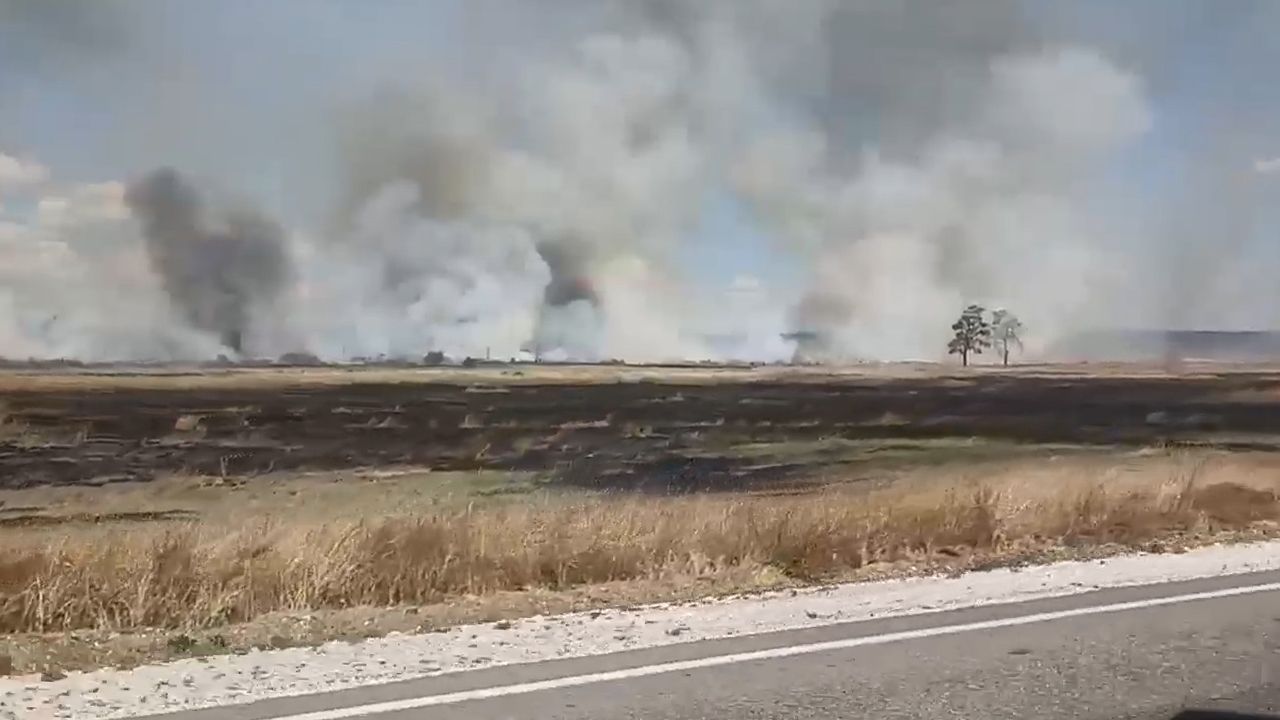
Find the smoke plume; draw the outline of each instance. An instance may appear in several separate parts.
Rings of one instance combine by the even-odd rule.
[[[1008,308],[1023,320],[1028,354],[1041,353],[1065,336],[1100,326],[1234,328],[1280,325],[1279,258],[1265,241],[1275,175],[1270,161],[1280,145],[1269,122],[1280,96],[1265,69],[1280,58],[1267,33],[1280,10],[1244,3],[1221,13],[1200,0],[1170,0],[1157,14],[1145,5],[995,0],[956,3],[808,0],[547,0],[476,0],[448,10],[432,3],[364,4],[349,13],[324,5],[217,3],[176,13],[71,0],[48,12],[1,0],[0,161],[0,192],[0,353],[107,359],[204,358],[229,349],[255,355],[307,350],[328,359],[427,354],[650,360],[689,358],[783,360],[801,337],[838,359],[939,359],[951,320],[971,301]],[[206,178],[256,202],[254,213],[194,191],[187,176]],[[47,118],[67,115],[86,125],[66,138],[108,138],[64,150]],[[159,167],[129,189],[124,218],[100,186]],[[1230,93],[1199,69],[1208,63],[1244,90]]]
[[[164,289],[185,319],[195,328],[216,333],[223,346],[240,354],[255,309],[275,300],[289,276],[283,233],[272,221],[254,212],[239,209],[211,219],[195,189],[173,169],[159,169],[129,187],[125,200],[144,230],[148,257],[155,272],[161,276]]]

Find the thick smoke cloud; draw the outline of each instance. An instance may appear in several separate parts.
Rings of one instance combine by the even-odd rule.
[[[738,0],[478,1],[460,7],[366,5],[347,14],[318,3],[268,11],[234,0],[181,14],[73,2],[42,12],[0,2],[0,13],[25,29],[21,41],[0,45],[0,90],[36,84],[119,112],[108,146],[136,150],[135,166],[104,150],[101,171],[115,178],[149,170],[159,157],[254,199],[282,222],[213,204],[174,171],[156,171],[129,189],[131,219],[93,210],[56,163],[23,148],[24,129],[0,119],[0,150],[24,159],[22,198],[0,186],[0,235],[5,262],[49,273],[42,283],[12,271],[0,297],[0,354],[70,354],[94,359],[204,357],[231,349],[261,356],[302,349],[330,358],[426,354],[655,359],[788,357],[784,334],[813,335],[835,358],[938,358],[951,317],[969,301],[1009,307],[1023,319],[1032,355],[1075,332],[1109,324],[1206,327],[1280,324],[1280,297],[1257,290],[1279,263],[1255,242],[1270,198],[1252,164],[1280,146],[1244,103],[1203,88],[1179,56],[1199,40],[1227,46],[1254,98],[1269,96],[1267,21],[1274,10],[1241,2],[1231,13],[1206,13],[1203,2],[1172,3],[1154,19],[1136,6],[1015,0],[933,3]],[[1179,160],[1144,175],[1152,146]],[[713,267],[706,246],[743,261],[744,267]],[[137,88],[181,88],[181,104]],[[44,218],[13,211],[24,203],[47,205]],[[225,54],[227,28],[237,28],[237,55]],[[712,206],[732,217],[707,231]],[[46,289],[75,276],[74,293]],[[129,294],[112,293],[122,276],[132,278]]]
[[[937,334],[955,308],[975,298],[1017,308],[1033,327],[1061,330],[1070,327],[1077,313],[1089,314],[1093,295],[1085,282],[1103,280],[1109,263],[1106,248],[1094,241],[1076,188],[1098,171],[1100,161],[1148,128],[1149,116],[1139,81],[1091,51],[1069,49],[1003,56],[990,62],[967,110],[902,159],[891,159],[877,149],[866,153],[847,172],[831,159],[828,136],[816,131],[788,133],[761,141],[740,171],[740,186],[778,226],[780,234],[804,241],[817,259],[811,281],[794,314],[799,328],[823,335],[838,354],[880,357],[932,357]],[[1096,109],[1097,114],[1082,118],[1071,112],[1075,102]]]
[[[447,266],[468,254],[475,265],[467,286],[498,278],[502,287],[512,288],[515,296],[493,295],[492,307],[470,308],[451,315],[446,309],[468,305],[462,297],[436,292],[431,299],[445,309],[428,328],[412,322],[402,327],[403,337],[378,347],[362,347],[362,351],[379,354],[411,352],[422,343],[459,353],[492,352],[494,342],[485,343],[477,322],[510,315],[514,308],[528,308],[527,285],[545,283],[532,332],[525,338],[494,337],[500,353],[510,355],[523,349],[536,355],[561,350],[575,357],[590,358],[595,351],[595,339],[585,339],[600,304],[590,274],[593,246],[566,234],[577,228],[538,221],[540,210],[502,193],[527,192],[513,176],[532,160],[500,147],[485,111],[470,105],[463,93],[435,88],[430,91],[382,91],[375,94],[375,102],[348,117],[342,137],[345,188],[337,241],[356,256],[381,247],[384,269],[375,289],[394,306],[415,305],[421,293],[404,293],[405,285],[458,274]],[[495,267],[487,254],[495,238],[484,228],[502,224],[531,245],[537,257],[522,257],[514,267]],[[386,231],[386,222],[438,228],[450,223],[457,241],[447,250],[400,231]],[[459,325],[471,325],[473,340],[460,348],[455,341]],[[405,262],[406,251],[419,258],[414,262]],[[387,193],[400,199],[387,206]],[[520,267],[528,271],[523,275],[511,273]],[[387,248],[388,241],[401,250]]]
[[[538,303],[550,276],[530,234],[519,226],[474,219],[438,219],[422,213],[421,188],[411,181],[390,182],[362,205],[341,245],[305,256],[302,266],[304,280],[300,295],[294,298],[291,322],[304,322],[307,348],[326,357],[378,356],[419,357],[438,349],[457,356],[483,357],[488,351],[500,357],[512,357],[535,330]]]
[[[438,82],[408,90],[378,91],[342,124],[343,200],[334,242],[338,252],[360,255],[371,251],[388,259],[391,272],[364,291],[389,307],[403,306],[407,298],[393,288],[438,275],[438,266],[465,258],[478,276],[510,291],[464,313],[436,312],[429,327],[413,322],[387,324],[388,339],[373,347],[357,341],[362,355],[437,346],[431,337],[458,337],[458,315],[473,329],[493,324],[508,329],[517,317],[533,317],[529,333],[517,342],[504,330],[491,341],[442,348],[455,354],[484,352],[592,359],[607,357],[677,358],[698,348],[680,339],[678,310],[636,301],[637,295],[657,290],[654,279],[673,264],[685,229],[691,226],[707,177],[692,132],[683,75],[690,70],[688,52],[669,37],[654,35],[628,37],[594,32],[576,42],[568,58],[529,66],[517,86],[496,97]],[[412,194],[412,200],[395,205],[396,225],[449,224],[465,240],[454,244],[452,258],[414,250],[420,262],[406,263],[353,228],[390,186]],[[495,266],[493,228],[527,239],[535,260]],[[391,233],[397,243],[414,241],[406,235]],[[436,295],[433,301],[450,304],[448,295]],[[532,304],[525,289],[536,285]]]
[[[279,295],[290,275],[282,230],[270,220],[248,210],[231,211],[219,218],[211,218],[195,188],[173,169],[159,169],[128,188],[125,200],[144,230],[148,257],[166,292],[192,327],[215,333],[223,345],[235,353],[240,353],[255,310],[268,305]]]

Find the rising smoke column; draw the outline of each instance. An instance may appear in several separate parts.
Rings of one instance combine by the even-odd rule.
[[[454,257],[418,255],[420,263],[395,262],[395,271],[365,293],[389,310],[415,297],[390,291],[410,278],[437,276],[442,265],[467,258],[482,280],[514,289],[509,298],[477,310],[475,327],[531,312],[537,319],[519,346],[549,356],[595,359],[604,356],[632,356],[635,349],[671,359],[685,354],[670,341],[679,335],[677,317],[650,319],[660,302],[635,302],[652,275],[666,273],[663,262],[674,253],[700,202],[704,166],[687,105],[688,52],[663,34],[603,33],[583,37],[563,60],[534,63],[508,97],[489,98],[449,85],[373,95],[344,127],[343,158],[347,183],[341,227],[356,225],[389,186],[411,187],[414,200],[395,205],[412,225],[473,233],[470,242],[457,243]],[[522,264],[528,274],[511,278],[506,268],[488,274],[491,244],[515,235],[490,233],[493,228],[517,229],[531,239],[542,262]],[[391,322],[384,327],[406,347],[426,336],[458,336],[450,327]],[[339,231],[339,244],[353,251],[368,246],[368,234]],[[617,338],[634,338],[639,328],[662,330],[633,345],[619,346]],[[549,274],[530,308],[526,289],[542,274]],[[440,298],[445,305],[429,316],[451,324],[450,298]],[[377,252],[399,244],[382,232]],[[493,349],[507,346],[505,332]],[[406,320],[416,314],[391,310]],[[387,219],[386,207],[372,215]],[[457,355],[462,348],[442,347]]]
[[[339,318],[354,329],[321,327],[316,333],[330,355],[333,336],[342,337],[340,353],[350,355],[417,357],[434,350],[454,356],[514,356],[537,334],[539,301],[555,286],[544,258],[553,244],[539,238],[535,229],[503,209],[500,194],[493,189],[496,159],[503,151],[481,101],[453,87],[408,89],[383,87],[342,117],[339,147],[344,187],[326,253],[343,267],[316,280],[326,306],[338,305],[319,319],[322,325]],[[334,292],[333,277],[341,277],[346,287]]]
[[[90,250],[104,243],[74,241],[98,230],[33,227],[19,215],[0,220],[17,257],[57,258],[1,286],[0,327],[13,326],[23,352],[99,357],[208,357],[252,320],[255,351],[308,349],[327,358],[385,353],[503,353],[538,338],[581,357],[701,357],[697,333],[724,334],[749,314],[757,337],[820,329],[844,356],[938,358],[952,316],[971,299],[1011,307],[1042,338],[1123,318],[1125,324],[1275,325],[1275,255],[1252,225],[1274,192],[1235,172],[1259,153],[1274,154],[1268,68],[1276,64],[1269,4],[1220,14],[1207,2],[1172,2],[1159,10],[1043,0],[974,0],[968,3],[886,3],[881,0],[553,0],[557,12],[524,0],[475,0],[457,14],[433,15],[429,3],[373,5],[354,20],[313,7],[250,11],[232,2],[172,15],[71,0],[54,9],[0,1],[0,81],[47,82],[60,94],[138,121],[114,124],[108,143],[75,149],[99,181],[128,168],[170,162],[241,192],[270,192],[288,226],[294,278],[269,316],[245,308],[274,293],[227,286],[170,257],[170,242],[112,243],[122,277],[155,279],[125,302]],[[687,259],[709,197],[748,210],[728,224],[773,241],[762,261],[717,272]],[[35,119],[25,92],[1,93],[0,143],[20,142]],[[1201,45],[1232,49],[1234,82],[1206,93],[1203,65],[1183,56]],[[1132,155],[1154,119],[1161,158],[1179,145],[1187,165],[1162,165],[1136,176]],[[745,313],[723,301],[723,284],[737,271],[758,278],[762,312]],[[49,293],[69,267],[82,267],[74,293]],[[363,118],[333,130],[334,99]],[[180,313],[139,314],[167,291]],[[237,62],[225,63],[226,29],[238,28]],[[454,42],[426,41],[425,26],[444,26]],[[194,235],[213,219],[194,202]],[[281,31],[299,29],[296,49],[276,43]],[[377,95],[387,86],[404,88],[405,104]],[[737,237],[716,239],[733,254]]]
[[[584,301],[594,306],[600,301],[593,285],[587,269],[587,251],[581,243],[546,240],[538,244],[538,252],[548,267],[551,277],[544,293],[544,305],[548,307],[561,307],[577,301]]]
[[[538,317],[538,324],[530,344],[535,355],[540,356],[546,351],[559,351],[569,356],[581,359],[599,359],[599,332],[596,326],[599,321],[600,299],[591,276],[589,247],[584,243],[563,239],[544,239],[537,247],[539,255],[546,264],[551,277],[544,291]]]
[[[154,271],[161,277],[163,287],[188,323],[198,329],[216,333],[224,346],[238,353],[244,351],[243,343],[255,308],[276,298],[290,277],[283,232],[273,221],[247,209],[228,212],[216,222],[209,219],[198,192],[175,170],[164,168],[151,173],[128,188],[125,201],[144,229],[147,254]]]

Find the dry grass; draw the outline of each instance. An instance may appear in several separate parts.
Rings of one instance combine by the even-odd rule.
[[[680,384],[757,381],[824,382],[904,378],[967,378],[985,373],[1018,376],[1089,377],[1157,377],[1170,375],[1170,369],[1155,363],[1072,363],[1026,364],[1005,368],[989,364],[963,368],[947,363],[903,362],[854,364],[845,366],[756,366],[531,365],[527,364],[483,366],[474,368],[452,367],[387,368],[378,366],[266,367],[207,368],[193,365],[141,366],[120,365],[107,368],[0,368],[0,392],[151,390],[199,390],[337,386],[371,383],[429,383],[509,385],[530,384],[580,384],[651,381]],[[1276,364],[1185,363],[1174,372],[1179,376],[1277,372]]]
[[[1103,477],[1061,484],[1054,488],[1012,481],[931,483],[869,492],[832,491],[793,498],[728,497],[547,499],[518,504],[425,510],[415,515],[369,518],[355,521],[277,520],[238,525],[200,521],[152,529],[107,527],[55,534],[11,534],[0,549],[0,632],[45,632],[78,629],[199,628],[246,621],[272,612],[376,606],[419,605],[510,590],[559,589],[618,581],[662,580],[673,577],[740,577],[744,569],[770,570],[803,581],[843,575],[883,563],[953,561],[981,564],[1041,553],[1047,549],[1104,543],[1140,546],[1158,538],[1256,527],[1280,520],[1280,501],[1273,486],[1206,471],[1191,459],[1157,482],[1118,482]]]
[[[438,383],[497,387],[524,384],[582,384],[651,381],[698,384],[721,381],[734,381],[786,377],[825,379],[849,374],[842,370],[777,367],[762,368],[724,367],[661,367],[594,365],[537,365],[515,364],[472,368],[444,367],[385,368],[374,366],[274,367],[204,368],[195,366],[119,367],[110,370],[74,369],[55,371],[36,369],[0,369],[0,392],[77,392],[139,390],[197,390],[338,387],[365,384],[399,384]]]

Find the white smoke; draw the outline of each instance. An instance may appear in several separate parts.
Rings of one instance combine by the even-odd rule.
[[[470,355],[487,350],[507,358],[524,348],[546,358],[675,360],[695,351],[696,345],[681,339],[681,287],[670,280],[675,251],[695,219],[709,174],[688,106],[691,60],[685,49],[668,37],[646,34],[630,37],[602,33],[582,39],[568,59],[529,67],[506,101],[516,108],[513,117],[477,121],[494,113],[471,110],[472,123],[458,122],[459,106],[498,104],[498,99],[463,98],[436,87],[425,98],[420,109],[426,131],[386,143],[384,158],[359,155],[353,231],[342,239],[353,286],[332,296],[329,304],[353,309],[326,316],[359,318],[362,330],[341,334],[340,346],[353,354],[420,354],[429,348]],[[503,123],[519,122],[519,143],[501,135]],[[336,353],[333,341],[312,343],[326,354]]]
[[[303,283],[295,300],[297,317],[305,318],[305,345],[325,357],[378,356],[419,357],[431,350],[445,350],[455,355],[514,357],[534,332],[537,308],[550,275],[529,233],[522,228],[471,221],[443,221],[421,216],[417,211],[419,189],[408,182],[387,184],[358,212],[349,243],[332,252],[313,255],[302,266]]]
[[[1029,350],[1110,316],[1156,245],[1091,204],[1095,181],[1153,124],[1147,86],[1138,72],[1085,43],[1048,44],[1010,2],[995,0],[960,11],[942,3],[899,13],[879,3],[649,0],[602,4],[562,0],[564,16],[529,12],[517,4],[491,0],[475,13],[468,46],[494,48],[494,59],[452,70],[403,58],[340,94],[354,100],[319,151],[337,157],[324,194],[301,182],[278,191],[306,195],[322,210],[288,225],[289,287],[246,319],[245,352],[266,355],[304,349],[324,357],[519,354],[591,359],[782,358],[790,354],[783,332],[818,330],[846,357],[937,358],[945,348],[946,327],[969,301],[1008,307],[1025,322]],[[216,334],[188,327],[147,264],[137,224],[121,212],[122,185],[57,185],[37,163],[0,156],[0,201],[14,177],[39,194],[32,213],[0,216],[0,355],[65,355],[92,359],[210,357],[224,351]],[[771,251],[799,268],[803,287],[783,286],[768,268],[752,268],[753,282],[711,280],[717,268],[690,267],[683,251],[714,194],[733,194],[772,243]],[[222,154],[235,155],[235,138],[199,137]],[[299,115],[312,119],[328,112],[308,105]],[[502,35],[518,20],[521,40]]]
[[[739,169],[740,186],[777,225],[779,233],[810,251],[814,266],[810,289],[798,307],[797,324],[828,336],[839,353],[883,359],[936,356],[939,332],[967,302],[986,302],[1015,308],[1042,339],[1070,330],[1097,296],[1092,283],[1106,280],[1115,259],[1095,238],[1085,221],[1080,190],[1112,151],[1145,131],[1150,121],[1139,81],[1089,50],[1068,49],[995,58],[972,113],[927,141],[915,162],[889,162],[870,149],[852,173],[842,174],[826,166],[826,138],[812,133],[762,139]]]

